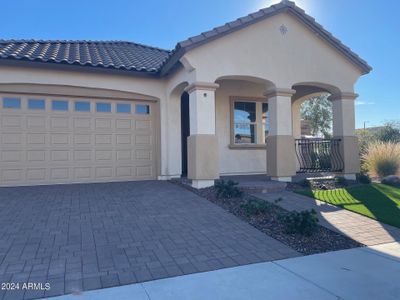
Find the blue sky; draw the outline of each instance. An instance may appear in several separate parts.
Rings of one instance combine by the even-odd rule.
[[[92,1],[74,0],[62,1],[46,0],[32,1],[28,0],[12,1],[1,0],[0,18],[2,24],[0,34],[0,38],[7,39],[15,38],[56,39],[123,40],[133,41],[169,49],[173,48],[176,42],[257,10],[280,1],[274,0],[153,0],[148,1],[130,0],[100,0]],[[364,121],[368,121],[367,126],[379,125],[386,120],[400,120],[400,82],[398,72],[400,68],[400,1],[394,0],[299,0],[295,2],[303,8],[328,30],[368,62],[374,69],[372,73],[361,78],[356,86],[356,90],[360,95],[357,106],[357,127],[361,127]]]

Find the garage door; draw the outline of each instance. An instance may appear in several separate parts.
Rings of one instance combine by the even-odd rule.
[[[0,94],[1,99],[0,118],[0,186],[30,185],[64,183],[98,182],[154,179],[156,175],[155,107],[156,103],[145,101],[126,101],[85,99],[64,97],[34,96],[25,96],[10,94]]]

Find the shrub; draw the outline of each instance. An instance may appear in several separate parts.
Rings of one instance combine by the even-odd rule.
[[[377,143],[370,144],[366,153],[362,156],[364,167],[363,165],[364,169],[368,170],[369,175],[375,177],[385,177],[391,175],[398,175],[400,168],[400,144],[396,144],[391,142],[386,143],[380,142],[375,142]]]
[[[319,220],[318,220],[316,211],[314,209],[310,210],[307,210],[299,212],[293,211],[288,213],[281,216],[281,220],[285,227],[285,231],[288,233],[298,233],[309,236],[316,231]]]
[[[238,198],[242,197],[243,193],[238,187],[238,183],[231,180],[226,181],[222,180],[219,180],[215,185],[217,196],[219,198]]]
[[[241,204],[241,208],[244,210],[247,215],[258,215],[266,212],[267,211],[269,206],[267,202],[260,200],[252,198]]]
[[[348,181],[345,177],[339,176],[340,177],[335,177],[335,183],[340,186],[348,186]]]
[[[357,179],[359,183],[366,184],[370,184],[371,182],[371,180],[368,174],[363,173],[359,173],[361,174],[358,174]]]
[[[385,123],[383,127],[377,132],[375,134],[377,140],[383,142],[387,142],[400,143],[400,123],[395,121],[390,121]]]

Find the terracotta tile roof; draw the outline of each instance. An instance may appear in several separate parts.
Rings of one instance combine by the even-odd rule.
[[[66,64],[110,68],[136,71],[143,72],[156,73],[165,60],[169,57],[170,51],[130,42],[118,41],[70,41],[18,40],[0,40],[0,58],[22,60],[37,61],[53,63],[62,63]]]
[[[9,59],[66,64],[108,68],[155,74],[161,76],[171,73],[178,64],[179,60],[187,51],[219,38],[250,25],[282,12],[288,13],[299,19],[302,23],[335,48],[361,69],[364,74],[369,73],[372,69],[368,64],[349,48],[327,31],[303,10],[296,6],[294,2],[284,0],[279,3],[228,23],[180,42],[176,45],[175,49],[171,51],[130,42],[120,41],[54,41],[32,40],[0,40],[0,59]]]

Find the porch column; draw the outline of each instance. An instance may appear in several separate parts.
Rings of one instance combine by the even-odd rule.
[[[355,134],[355,100],[359,95],[352,93],[340,93],[331,95],[330,98],[333,104],[333,134],[334,138],[341,139],[340,146],[340,152],[344,162],[344,169],[342,174],[346,179],[355,180],[356,178],[356,174],[360,172],[360,162],[358,144],[358,140]]]
[[[189,93],[190,127],[190,135],[188,138],[188,178],[192,180],[192,186],[198,189],[208,187],[214,185],[214,180],[219,178],[218,149],[215,124],[216,119],[215,112],[215,90],[220,86],[214,83],[196,82],[184,89]]]
[[[291,97],[297,91],[290,89],[275,88],[266,92],[268,100],[270,115],[270,132],[267,138],[267,175],[271,176],[273,180],[289,182],[292,180],[292,176],[296,176],[296,166],[295,141],[293,136],[292,115],[292,102]]]

